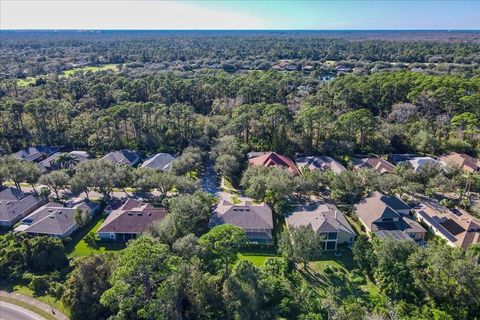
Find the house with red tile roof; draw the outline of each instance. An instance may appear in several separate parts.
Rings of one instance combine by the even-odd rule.
[[[103,240],[124,241],[135,238],[139,235],[146,231],[149,226],[158,221],[164,219],[167,214],[166,208],[160,207],[154,207],[150,204],[141,202],[143,201],[130,198],[121,206],[111,211],[105,220],[97,231],[98,236]]]
[[[254,157],[249,159],[249,164],[252,165],[264,166],[267,167],[272,166],[279,167],[285,169],[294,174],[298,174],[300,173],[298,168],[293,161],[286,157],[282,155],[278,154],[274,152],[270,152],[256,157]]]

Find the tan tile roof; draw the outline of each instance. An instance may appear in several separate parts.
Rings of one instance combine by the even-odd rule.
[[[453,152],[446,155],[441,156],[440,159],[443,162],[448,164],[452,164],[460,166],[462,169],[468,172],[475,172],[479,170],[480,166],[480,161],[468,155]]]
[[[467,249],[470,244],[480,243],[480,221],[461,208],[449,209],[444,207],[433,201],[423,201],[418,209],[413,209],[417,215],[425,221],[452,244],[463,249]]]
[[[374,169],[379,172],[382,173],[391,173],[395,170],[395,166],[389,162],[381,158],[377,157],[366,157],[368,158],[363,158],[356,161],[357,162],[355,168],[359,169],[362,168],[369,168]]]

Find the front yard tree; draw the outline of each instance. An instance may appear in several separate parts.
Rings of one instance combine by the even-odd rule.
[[[110,162],[102,160],[90,160],[80,163],[78,166],[75,174],[73,178],[75,182],[77,178],[78,183],[83,187],[86,185],[96,189],[106,198],[110,197],[110,195],[114,188],[118,183],[117,181],[119,177],[116,170],[116,166]]]
[[[66,172],[62,171],[54,171],[52,172],[47,174],[40,177],[39,182],[41,184],[46,186],[52,190],[55,194],[57,199],[61,198],[60,197],[59,192],[61,189],[65,189],[70,179],[69,175]]]
[[[220,176],[224,176],[233,179],[236,175],[240,169],[240,165],[237,158],[235,156],[227,154],[222,154],[216,159],[215,168],[216,171]]]
[[[244,230],[236,226],[226,224],[222,224],[213,228],[207,233],[201,236],[199,241],[207,250],[211,255],[214,262],[217,262],[219,269],[223,266],[224,274],[224,279],[228,278],[230,264],[236,259],[239,249],[243,247],[247,241],[246,234]]]

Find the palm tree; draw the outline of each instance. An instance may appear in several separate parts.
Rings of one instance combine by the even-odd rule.
[[[54,163],[56,168],[61,169],[65,169],[70,172],[72,171],[75,166],[79,163],[79,159],[73,155],[69,153],[62,153],[56,158]]]

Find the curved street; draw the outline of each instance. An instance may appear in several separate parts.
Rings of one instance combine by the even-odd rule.
[[[28,310],[16,305],[8,303],[4,301],[0,301],[0,320],[44,320],[44,318]]]

